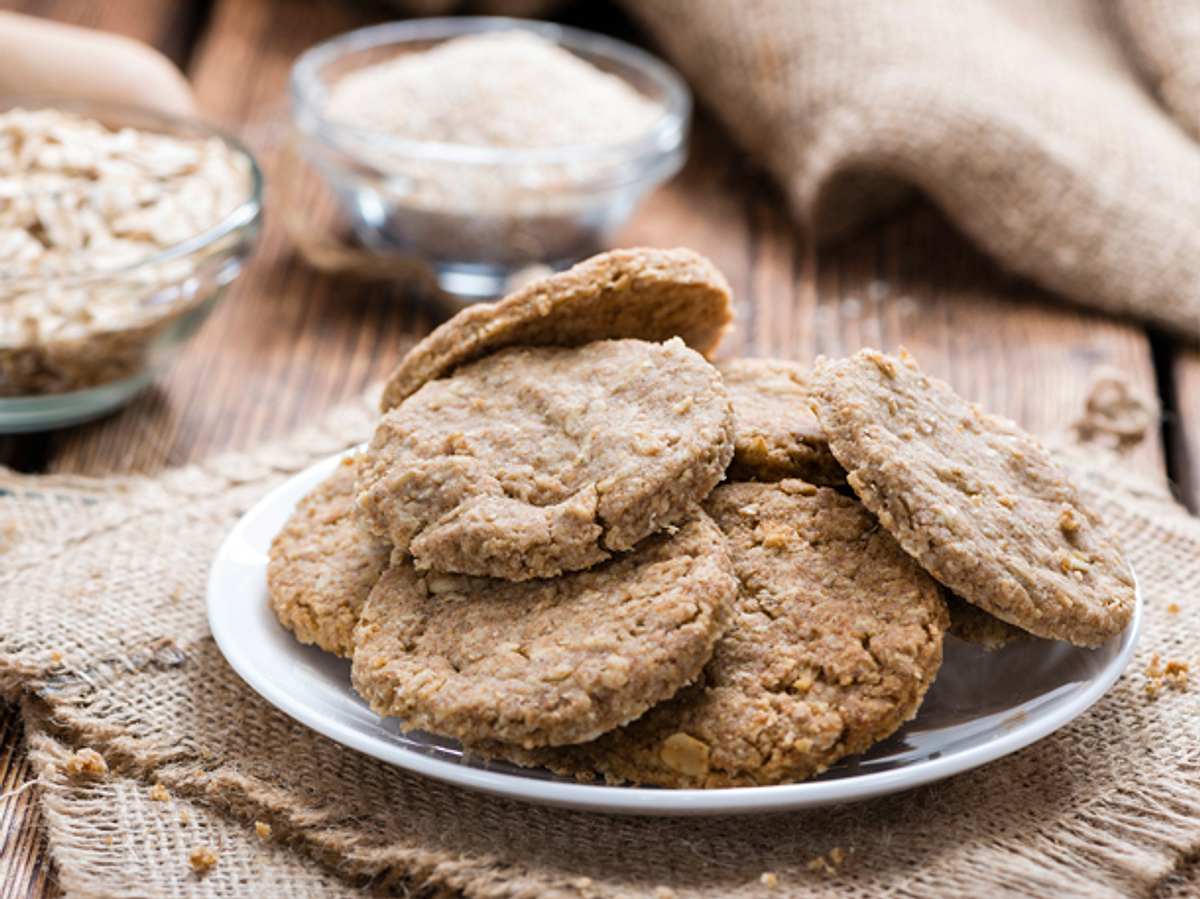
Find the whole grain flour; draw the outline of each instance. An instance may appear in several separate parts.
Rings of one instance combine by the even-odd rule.
[[[326,111],[333,120],[411,140],[496,148],[542,148],[586,144],[617,144],[646,133],[662,110],[619,77],[607,73],[535,33],[516,29],[459,37],[425,51],[410,53],[348,73],[333,86]]]
[[[1200,844],[1194,825],[1200,813],[1200,720],[1194,713],[1194,691],[1172,688],[1147,696],[1145,672],[1153,659],[1188,660],[1200,639],[1200,524],[1172,503],[1158,486],[1137,482],[1093,452],[1086,465],[1072,455],[1089,500],[1118,528],[1144,594],[1146,628],[1131,669],[1091,712],[1030,748],[938,784],[865,803],[787,815],[742,818],[664,819],[600,816],[523,804],[466,792],[389,767],[317,736],[257,698],[227,666],[208,634],[204,608],[205,580],[213,554],[237,516],[294,471],[369,436],[375,413],[365,401],[284,442],[146,478],[104,480],[0,474],[0,514],[10,534],[0,567],[0,691],[22,705],[48,840],[62,887],[77,894],[241,896],[248,888],[302,896],[359,895],[362,886],[408,895],[531,896],[956,896],[966,894],[1130,896],[1186,895]],[[71,776],[67,760],[86,747],[103,757],[107,773]],[[204,873],[194,872],[188,858],[211,859]],[[168,799],[151,798],[160,783]]]

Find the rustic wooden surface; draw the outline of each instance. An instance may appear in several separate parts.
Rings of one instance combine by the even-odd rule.
[[[1167,428],[1171,463],[1171,474],[1175,478],[1178,496],[1186,503],[1194,514],[1200,513],[1200,349],[1175,346],[1166,353],[1164,390],[1173,398],[1167,407],[1171,425]]]
[[[1108,364],[1126,370],[1140,389],[1163,400],[1167,425],[1131,454],[1131,463],[1151,479],[1173,478],[1192,504],[1200,498],[1200,354],[1148,336],[1141,328],[1064,306],[1029,284],[1005,276],[962,241],[935,211],[918,202],[842,245],[813,257],[784,215],[776,191],[702,114],[688,167],[676,181],[653,196],[619,238],[622,244],[687,245],[707,254],[727,273],[738,297],[739,329],[725,347],[726,353],[810,358],[819,353],[843,353],[862,345],[907,346],[932,371],[948,379],[966,394],[1046,435],[1060,434],[1078,416],[1095,368]],[[285,433],[382,377],[411,341],[434,325],[435,315],[397,287],[316,274],[296,257],[279,222],[277,184],[268,194],[268,225],[253,262],[205,328],[157,385],[121,413],[101,422],[57,434],[0,440],[0,462],[25,470],[97,474],[152,470]],[[103,4],[82,0],[21,0],[11,8],[129,34],[157,45],[187,69],[206,115],[237,129],[255,146],[269,178],[280,166],[279,124],[286,118],[285,84],[289,65],[299,51],[329,35],[388,16],[388,9],[360,3],[219,0],[211,5],[134,0]],[[52,895],[55,887],[31,789],[6,798],[29,780],[17,713],[0,705],[0,898]],[[627,24],[602,20],[590,7],[584,25],[627,32]]]

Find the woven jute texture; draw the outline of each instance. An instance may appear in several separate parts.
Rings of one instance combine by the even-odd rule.
[[[915,186],[934,200],[961,229],[1002,264],[1081,304],[1142,318],[1193,337],[1200,336],[1200,147],[1159,103],[1154,85],[1193,133],[1200,135],[1200,6],[1168,0],[1129,0],[1116,6],[1091,0],[917,0],[901,3],[890,0],[628,0],[625,4],[745,148],[778,178],[799,217],[815,222],[818,232],[841,231],[898,194],[879,180]]]
[[[1116,896],[1187,893],[1200,845],[1200,725],[1194,693],[1169,689],[1148,699],[1143,671],[1155,652],[1165,659],[1192,659],[1200,638],[1200,526],[1151,485],[1132,482],[1113,465],[1081,471],[1087,491],[1120,534],[1144,589],[1146,627],[1133,667],[1093,710],[1051,737],[1000,761],[932,786],[863,804],[796,814],[730,819],[637,819],[554,810],[486,797],[415,777],[342,748],[285,717],[254,695],[225,664],[205,625],[205,581],[214,552],[236,518],[273,486],[299,469],[368,435],[373,404],[363,401],[285,442],[149,478],[110,480],[0,475],[0,691],[22,705],[48,839],[62,885],[75,896],[348,896],[365,888],[422,896],[706,896],[813,895],[865,896],[1058,895]],[[71,776],[67,760],[84,746],[103,754],[109,770],[100,777]],[[203,877],[190,870],[187,855],[200,846],[215,850],[218,863]],[[833,873],[811,871],[807,865],[839,846],[848,855]],[[762,878],[767,871],[779,878],[774,890]]]

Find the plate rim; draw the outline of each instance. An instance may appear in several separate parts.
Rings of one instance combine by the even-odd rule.
[[[1129,565],[1135,586],[1135,607],[1130,623],[1122,633],[1120,649],[1111,663],[1063,707],[985,742],[938,758],[920,760],[899,768],[831,780],[720,789],[667,789],[575,783],[521,776],[440,759],[393,744],[326,715],[292,696],[286,689],[261,674],[244,654],[230,649],[237,645],[221,616],[220,569],[232,546],[252,543],[244,537],[259,515],[286,501],[289,515],[298,500],[285,500],[302,480],[308,490],[335,468],[345,456],[361,451],[361,444],[321,460],[291,475],[246,510],[221,542],[209,570],[206,587],[206,611],[210,631],[227,664],[254,691],[281,712],[333,741],[392,765],[455,786],[525,802],[608,813],[668,816],[719,815],[777,812],[852,803],[929,784],[982,766],[1038,742],[1078,718],[1103,697],[1128,667],[1141,635],[1144,604],[1136,574]]]

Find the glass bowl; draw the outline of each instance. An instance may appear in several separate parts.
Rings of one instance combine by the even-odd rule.
[[[0,97],[0,111],[53,109],[83,115],[116,130],[124,127],[180,137],[221,140],[246,172],[245,196],[224,218],[206,230],[128,264],[49,275],[25,272],[0,258],[0,433],[21,433],[65,426],[96,418],[126,403],[152,381],[207,318],[228,285],[238,276],[252,248],[261,224],[263,179],[253,155],[237,140],[210,126],[154,111],[111,104]],[[71,311],[71,319],[61,315],[53,326],[29,323],[21,317],[30,304]],[[12,198],[0,196],[0,209]]]
[[[640,49],[608,37],[550,23],[491,17],[458,17],[389,23],[348,33],[307,50],[293,66],[291,85],[293,121],[302,153],[329,185],[358,241],[374,253],[419,259],[432,268],[443,291],[463,300],[482,299],[504,294],[515,276],[533,267],[562,268],[605,248],[614,230],[626,220],[644,195],[678,170],[684,162],[692,99],[682,79],[671,68]],[[531,31],[624,81],[659,107],[660,113],[647,130],[628,142],[527,148],[495,147],[414,140],[332,119],[328,108],[331,89],[345,74],[461,36],[514,29]]]

